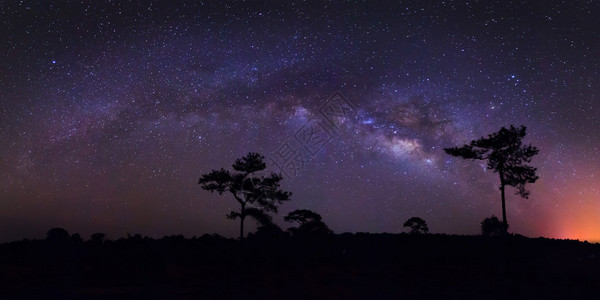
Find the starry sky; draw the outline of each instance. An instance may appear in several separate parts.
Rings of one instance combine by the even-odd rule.
[[[527,235],[600,241],[600,132],[600,4],[589,1],[401,1],[389,2],[361,1],[308,2],[114,1],[0,1],[0,241],[43,237],[50,227],[63,227],[86,238],[98,231],[113,239],[136,233],[156,237],[173,234],[196,235],[216,233],[235,238],[239,224],[224,217],[237,204],[231,197],[208,193],[197,184],[199,176],[215,168],[230,168],[234,160],[251,151],[266,155],[268,170],[275,170],[271,160],[305,128],[327,124],[323,108],[335,101],[345,104],[344,115],[312,153],[296,144],[293,150],[305,156],[302,166],[282,183],[282,188],[293,193],[292,200],[282,205],[274,220],[284,228],[283,216],[293,209],[316,210],[334,232],[403,232],[402,223],[414,215],[426,220],[432,233],[478,234],[481,220],[492,215],[501,216],[499,178],[480,161],[466,161],[444,154],[443,147],[458,146],[512,124],[528,126],[525,141],[541,149],[532,162],[541,178],[530,187],[530,199],[521,199],[509,188],[506,208],[511,232]],[[249,220],[247,228],[252,232],[256,226]]]

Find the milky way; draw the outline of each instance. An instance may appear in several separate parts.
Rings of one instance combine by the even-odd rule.
[[[525,235],[600,240],[600,208],[598,163],[600,140],[599,69],[600,37],[600,7],[597,3],[541,1],[528,2],[427,3],[420,1],[387,5],[378,2],[290,3],[281,4],[144,1],[137,4],[118,1],[76,3],[20,1],[0,4],[0,139],[0,241],[42,237],[49,228],[59,226],[86,236],[94,232],[104,232],[112,239],[135,233],[157,237],[174,234],[197,235],[214,232],[235,237],[238,225],[224,217],[237,204],[232,199],[203,191],[197,183],[198,177],[214,168],[230,167],[234,160],[251,151],[271,157],[305,125],[323,121],[321,109],[336,92],[353,108],[329,139],[282,188],[293,192],[292,201],[283,205],[274,220],[285,228],[282,216],[296,208],[316,210],[335,232],[403,232],[402,223],[414,215],[426,220],[432,233],[477,234],[483,218],[501,214],[498,177],[481,162],[465,161],[446,155],[442,148],[456,146],[513,124],[528,126],[526,141],[541,149],[532,162],[541,178],[530,187],[530,199],[521,199],[509,192],[507,211],[511,231]]]

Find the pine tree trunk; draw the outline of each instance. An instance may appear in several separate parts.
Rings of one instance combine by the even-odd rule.
[[[502,206],[503,222],[506,228],[508,227],[506,214],[505,199],[505,187],[502,183],[500,190],[501,188]]]
[[[243,203],[241,209],[240,220],[241,218],[240,225],[240,240],[243,240],[244,236],[244,228],[245,210],[245,203]]]
[[[506,230],[508,227],[507,219],[506,215],[505,196],[505,183],[504,181],[503,170],[501,166],[499,169],[500,180],[501,182],[500,190],[501,190],[502,210],[503,223]]]

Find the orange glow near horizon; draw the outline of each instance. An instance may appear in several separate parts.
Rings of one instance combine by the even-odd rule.
[[[589,171],[589,165],[575,165],[572,169],[581,170],[577,173],[568,174],[564,171],[555,177],[545,176],[531,189],[535,191],[535,197],[538,201],[537,211],[535,215],[530,216],[534,226],[533,231],[540,236],[545,236],[549,238],[566,239],[585,241],[592,243],[600,243],[600,177],[596,176],[593,171]]]
[[[556,238],[567,239],[576,239],[581,241],[596,242],[596,243],[600,242],[600,203],[596,202],[585,202],[570,211],[561,217],[560,216],[557,225],[559,226],[556,230]]]

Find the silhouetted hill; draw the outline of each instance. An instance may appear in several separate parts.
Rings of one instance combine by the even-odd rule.
[[[128,298],[151,299],[226,299],[233,298],[256,299],[297,299],[318,298],[335,299],[454,298],[502,299],[515,298],[570,298],[600,296],[600,245],[568,240],[534,239],[518,236],[495,238],[477,236],[364,234],[359,233],[324,236],[293,238],[282,235],[275,238],[252,236],[243,242],[210,235],[189,239],[179,236],[170,236],[158,240],[136,236],[115,241],[47,240],[27,240],[0,245],[0,293],[3,299],[46,298],[69,299],[121,299]]]

